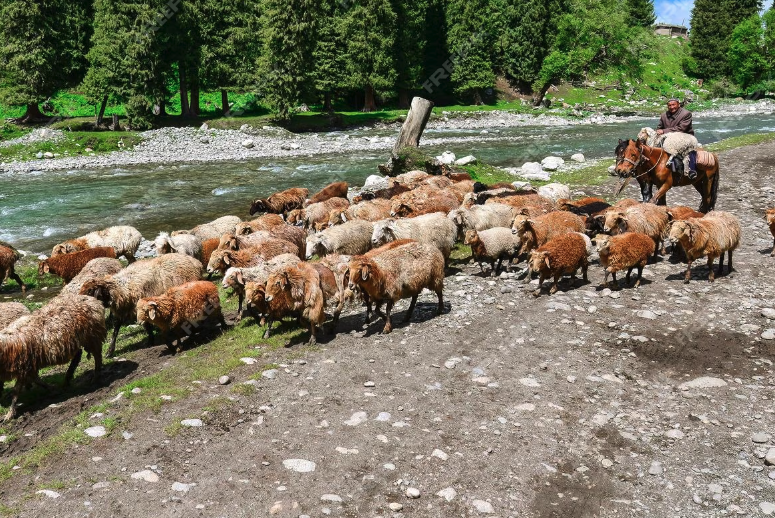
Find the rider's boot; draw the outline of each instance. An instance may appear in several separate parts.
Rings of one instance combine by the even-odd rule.
[[[693,182],[697,177],[696,164],[696,158],[697,154],[696,151],[691,151],[688,156],[689,167],[687,173],[687,178]]]

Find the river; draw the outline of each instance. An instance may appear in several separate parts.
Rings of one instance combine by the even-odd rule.
[[[333,181],[346,180],[352,185],[361,185],[367,176],[376,173],[378,164],[384,161],[389,151],[387,147],[383,153],[362,152],[209,164],[175,164],[120,168],[88,169],[0,175],[0,239],[27,251],[46,252],[57,242],[108,226],[122,224],[136,226],[146,238],[152,239],[159,231],[189,228],[222,215],[232,214],[247,218],[251,200],[293,186],[304,186],[314,191]],[[514,167],[552,155],[568,158],[573,153],[582,153],[589,159],[611,157],[618,138],[635,137],[640,127],[653,122],[638,118],[619,123],[586,125],[498,127],[470,130],[428,130],[425,135],[428,142],[438,139],[447,139],[443,146],[423,146],[435,154],[447,149],[459,156],[470,154],[495,166]],[[757,115],[695,118],[697,137],[705,144],[742,134],[775,130],[775,115]],[[391,135],[384,130],[346,131],[351,138]]]

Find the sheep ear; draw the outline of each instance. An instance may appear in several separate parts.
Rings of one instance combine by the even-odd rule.
[[[544,260],[545,264],[546,264],[547,268],[551,268],[550,264],[550,260],[549,256],[546,256]]]
[[[151,320],[155,320],[156,318],[156,309],[152,307],[150,308],[148,313],[149,317]]]
[[[342,212],[341,215],[341,219],[343,223],[347,222],[347,217],[345,212]]]
[[[237,272],[236,278],[239,284],[243,285],[245,284],[244,281],[242,272],[241,270]]]
[[[231,264],[231,260],[228,253],[227,253],[223,255],[223,260],[226,265],[230,265]]]
[[[50,272],[50,267],[48,263],[45,263],[43,267],[43,272],[47,274]]]
[[[363,265],[361,271],[361,277],[362,281],[367,281],[369,277],[370,273],[368,265]]]

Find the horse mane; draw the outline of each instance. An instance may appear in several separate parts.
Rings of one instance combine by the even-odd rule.
[[[618,156],[623,153],[632,141],[631,139],[626,139],[628,140],[621,140],[617,146],[615,152],[616,155]]]

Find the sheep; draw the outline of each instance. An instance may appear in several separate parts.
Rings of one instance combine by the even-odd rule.
[[[642,203],[630,198],[626,198],[616,202],[613,206],[604,202],[600,203],[590,202],[587,207],[579,207],[579,211],[571,209],[571,211],[580,215],[587,215],[587,232],[591,235],[604,232],[606,215],[610,212],[622,211],[630,207],[637,206]],[[587,200],[599,200],[601,199],[587,198]]]
[[[201,278],[202,264],[194,258],[181,254],[165,254],[160,257],[136,262],[115,274],[104,278],[91,280],[85,283],[79,294],[92,296],[102,302],[103,306],[111,310],[114,326],[108,357],[113,357],[115,350],[115,345],[119,330],[122,325],[133,321],[136,315],[136,304],[141,298],[160,295],[170,288]],[[145,326],[149,337],[149,344],[153,345],[153,328]]]
[[[413,170],[399,175],[398,175],[393,179],[395,183],[409,187],[411,189],[415,189],[421,185],[423,181],[431,178],[431,175],[424,171],[418,170]]]
[[[247,267],[256,266],[273,258],[282,254],[291,254],[299,256],[300,252],[296,246],[284,240],[269,238],[264,238],[259,241],[255,242],[254,246],[243,248],[239,250],[220,249],[212,253],[206,269],[208,273],[218,272],[222,274],[230,267]]]
[[[385,199],[389,200],[401,194],[412,190],[409,186],[395,182],[391,178],[392,183],[386,188],[373,191],[362,191],[360,194],[353,197],[353,203],[357,204],[363,201],[369,201],[377,199]]]
[[[640,286],[643,268],[648,262],[649,257],[654,254],[655,243],[648,235],[636,232],[628,232],[614,236],[605,236],[597,242],[601,266],[605,269],[603,287],[608,287],[608,274],[612,274],[615,287],[619,289],[619,284],[616,278],[616,273],[621,270],[627,269],[626,283],[630,284],[630,275],[634,268],[638,268],[638,276],[634,286]]]
[[[775,256],[775,209],[767,209],[765,215],[766,220],[772,236],[773,236],[773,248],[771,256]],[[0,275],[0,281],[2,278]]]
[[[70,363],[64,382],[67,386],[73,377],[84,350],[93,356],[95,364],[93,381],[97,381],[102,365],[102,344],[107,334],[103,309],[99,302],[89,297],[61,293],[42,308],[29,315],[18,319],[0,333],[0,394],[3,382],[15,380],[15,387],[9,410],[4,421],[14,418],[16,414],[16,405],[22,388],[33,382],[44,385],[37,373],[43,368]]]
[[[220,238],[221,235],[234,229],[237,224],[241,223],[241,219],[236,216],[224,216],[205,224],[199,225],[190,230],[185,230],[175,231],[170,235],[174,237],[189,234],[197,236],[202,241],[215,238]]]
[[[265,199],[257,199],[252,202],[250,209],[250,215],[252,216],[258,212],[264,212],[278,214],[285,214],[292,210],[302,208],[310,190],[303,188],[291,188],[284,191],[273,194]]]
[[[245,290],[247,283],[254,282],[265,284],[267,278],[270,273],[279,267],[288,264],[297,264],[302,260],[293,254],[281,254],[264,263],[248,268],[230,267],[224,275],[221,286],[225,289],[231,288],[234,293],[238,295],[238,307],[237,322],[241,319],[245,294]]]
[[[285,225],[284,219],[278,214],[273,214],[269,213],[250,221],[240,223],[235,226],[234,233],[237,235],[249,234],[258,231],[265,230],[267,231],[276,226]]]
[[[447,189],[453,186],[452,180],[445,176],[433,176],[433,175],[422,180],[417,186],[417,188],[422,187],[429,187],[437,189]]]
[[[604,232],[613,235],[623,233],[627,231],[644,233],[650,236],[655,242],[654,261],[659,250],[665,233],[668,227],[669,220],[666,209],[649,203],[644,203],[621,210],[608,210],[605,215]]]
[[[369,201],[363,201],[346,208],[334,209],[329,215],[329,227],[350,221],[355,219],[373,222],[390,217],[390,211],[392,203],[391,200],[377,198]]]
[[[311,204],[302,210],[297,222],[302,222],[302,226],[306,229],[318,232],[328,227],[330,214],[333,210],[345,209],[349,208],[350,202],[345,198],[336,197],[317,203]]]
[[[517,209],[531,206],[538,207],[546,211],[552,211],[556,208],[553,200],[536,194],[530,193],[520,194],[522,193],[504,193],[488,198],[484,203],[485,205],[498,203],[507,205]]]
[[[138,230],[130,226],[114,226],[103,230],[92,232],[81,237],[63,242],[55,246],[52,251],[52,256],[84,250],[88,248],[103,247],[112,247],[115,251],[115,257],[125,257],[129,263],[135,262],[135,254],[142,240],[142,236]]]
[[[490,205],[474,205],[470,209],[460,208],[450,211],[448,215],[449,219],[454,222],[457,228],[457,239],[461,241],[465,238],[465,233],[469,230],[475,230],[479,231],[497,227],[507,227],[511,226],[514,216],[514,211],[511,207],[500,204],[492,204]]]
[[[667,208],[668,217],[670,221],[684,220],[692,218],[701,218],[705,216],[705,214],[685,206],[675,206]]]
[[[69,293],[75,295],[79,294],[84,284],[91,280],[101,279],[109,275],[113,275],[119,272],[123,267],[119,260],[110,258],[97,258],[89,261],[79,273],[67,284],[62,289],[62,293]]]
[[[370,222],[356,219],[337,226],[331,227],[318,234],[311,235],[307,238],[306,251],[306,259],[310,260],[314,254],[322,257],[331,254],[337,254],[358,255],[367,252],[370,248],[374,224]]]
[[[394,198],[391,207],[391,217],[409,218],[441,211],[445,214],[459,207],[460,203],[456,194],[450,190],[439,190],[426,186],[402,194]]]
[[[470,174],[466,172],[462,172],[458,173],[451,173],[447,176],[454,182],[472,181],[472,178]]]
[[[202,258],[202,239],[195,235],[191,234],[183,234],[172,236],[165,232],[161,232],[154,241],[156,253],[157,256],[170,253],[179,253],[200,259]]]
[[[231,233],[227,233],[222,236],[217,248],[222,249],[229,248],[233,250],[238,250],[244,247],[254,247],[269,239],[277,239],[285,241],[294,246],[300,251],[304,250],[306,246],[306,239],[307,235],[305,231],[297,227],[285,225],[272,228],[268,231],[258,231],[250,234],[242,235]]]
[[[539,272],[539,278],[538,289],[533,292],[534,296],[538,297],[541,293],[543,281],[548,278],[553,278],[553,283],[550,291],[550,295],[557,292],[559,279],[565,274],[570,274],[574,280],[577,269],[582,268],[583,280],[587,282],[587,272],[589,263],[587,244],[580,233],[570,232],[555,237],[530,253],[529,272]]]
[[[213,252],[218,249],[220,242],[220,238],[211,238],[203,241],[202,246],[202,250],[201,255],[199,259],[202,264],[206,264],[208,263]]]
[[[182,350],[181,342],[184,335],[192,335],[197,328],[209,319],[218,321],[224,330],[227,326],[221,310],[219,295],[216,286],[206,281],[193,281],[169,289],[162,295],[143,298],[137,302],[136,317],[137,322],[145,326],[154,326],[160,329],[164,334],[167,347],[174,353]],[[177,336],[177,348],[173,347],[172,343],[173,339],[172,335]]]
[[[322,202],[334,197],[343,198],[347,198],[348,190],[348,183],[343,181],[342,182],[338,182],[328,185],[305,202],[305,206],[316,203]]]
[[[80,251],[54,256],[39,262],[38,271],[39,276],[50,273],[60,277],[64,280],[64,284],[67,284],[78,275],[83,268],[92,260],[96,258],[116,258],[115,251],[113,247],[96,247]]]
[[[454,246],[457,234],[457,226],[443,213],[436,213],[428,214],[409,219],[387,219],[375,223],[371,239],[372,247],[376,248],[391,241],[406,239],[411,239],[434,246],[441,251],[442,255],[446,261],[449,257]]]
[[[444,257],[436,247],[422,243],[410,242],[386,250],[373,257],[361,256],[353,257],[349,265],[349,286],[351,290],[357,287],[368,296],[369,300],[377,304],[377,313],[386,321],[382,332],[386,334],[392,332],[391,310],[396,302],[404,298],[411,297],[411,302],[404,321],[408,322],[411,318],[419,294],[426,288],[435,292],[438,298],[437,314],[443,314]],[[386,303],[386,310],[383,315],[378,308],[382,302]]]
[[[578,216],[569,212],[559,211],[548,213],[544,215],[518,222],[516,220],[512,231],[518,235],[522,244],[521,246],[520,255],[527,255],[533,250],[545,244],[555,237],[570,232],[584,232],[585,228],[584,221]]]
[[[29,315],[30,313],[26,306],[18,302],[0,302],[0,331],[19,318]]]
[[[538,194],[546,198],[550,199],[556,203],[561,199],[566,199],[570,197],[570,188],[566,185],[559,183],[552,183],[538,187]]]
[[[272,324],[272,320],[290,314],[298,315],[309,322],[311,335],[309,341],[309,345],[316,344],[316,330],[322,326],[325,321],[325,298],[321,285],[320,274],[310,263],[300,263],[296,265],[288,265],[271,274],[267,281],[265,299],[270,307],[270,318],[267,322],[267,329],[264,336],[268,337]]]
[[[13,280],[21,287],[22,292],[26,292],[27,287],[25,284],[15,271],[15,263],[21,258],[21,254],[13,247],[5,243],[0,242],[0,287],[8,277]]]
[[[578,215],[592,215],[608,209],[611,205],[601,198],[590,197],[586,197],[578,200],[572,200],[564,198],[556,200],[558,210],[561,210],[571,212]]]
[[[471,246],[473,259],[479,264],[481,272],[484,273],[483,263],[487,262],[491,268],[490,276],[495,276],[500,272],[501,264],[504,259],[511,261],[519,255],[520,247],[520,241],[518,236],[513,234],[511,229],[506,227],[496,227],[490,229],[479,231],[473,229],[466,232],[464,244]]]
[[[474,188],[475,182],[469,179],[470,180],[454,181],[454,179],[452,184],[449,188],[450,191],[454,192],[457,196],[460,203],[464,201],[466,195],[474,192]]]
[[[674,221],[670,228],[669,237],[671,242],[681,244],[686,254],[688,265],[684,282],[689,284],[691,277],[691,270],[692,262],[700,257],[708,256],[709,282],[714,282],[715,278],[713,267],[713,262],[717,256],[719,260],[718,276],[723,274],[724,251],[728,253],[728,272],[733,271],[732,258],[732,253],[739,245],[741,234],[741,229],[739,219],[730,213],[719,211],[711,211],[702,218],[692,218],[682,221]]]

